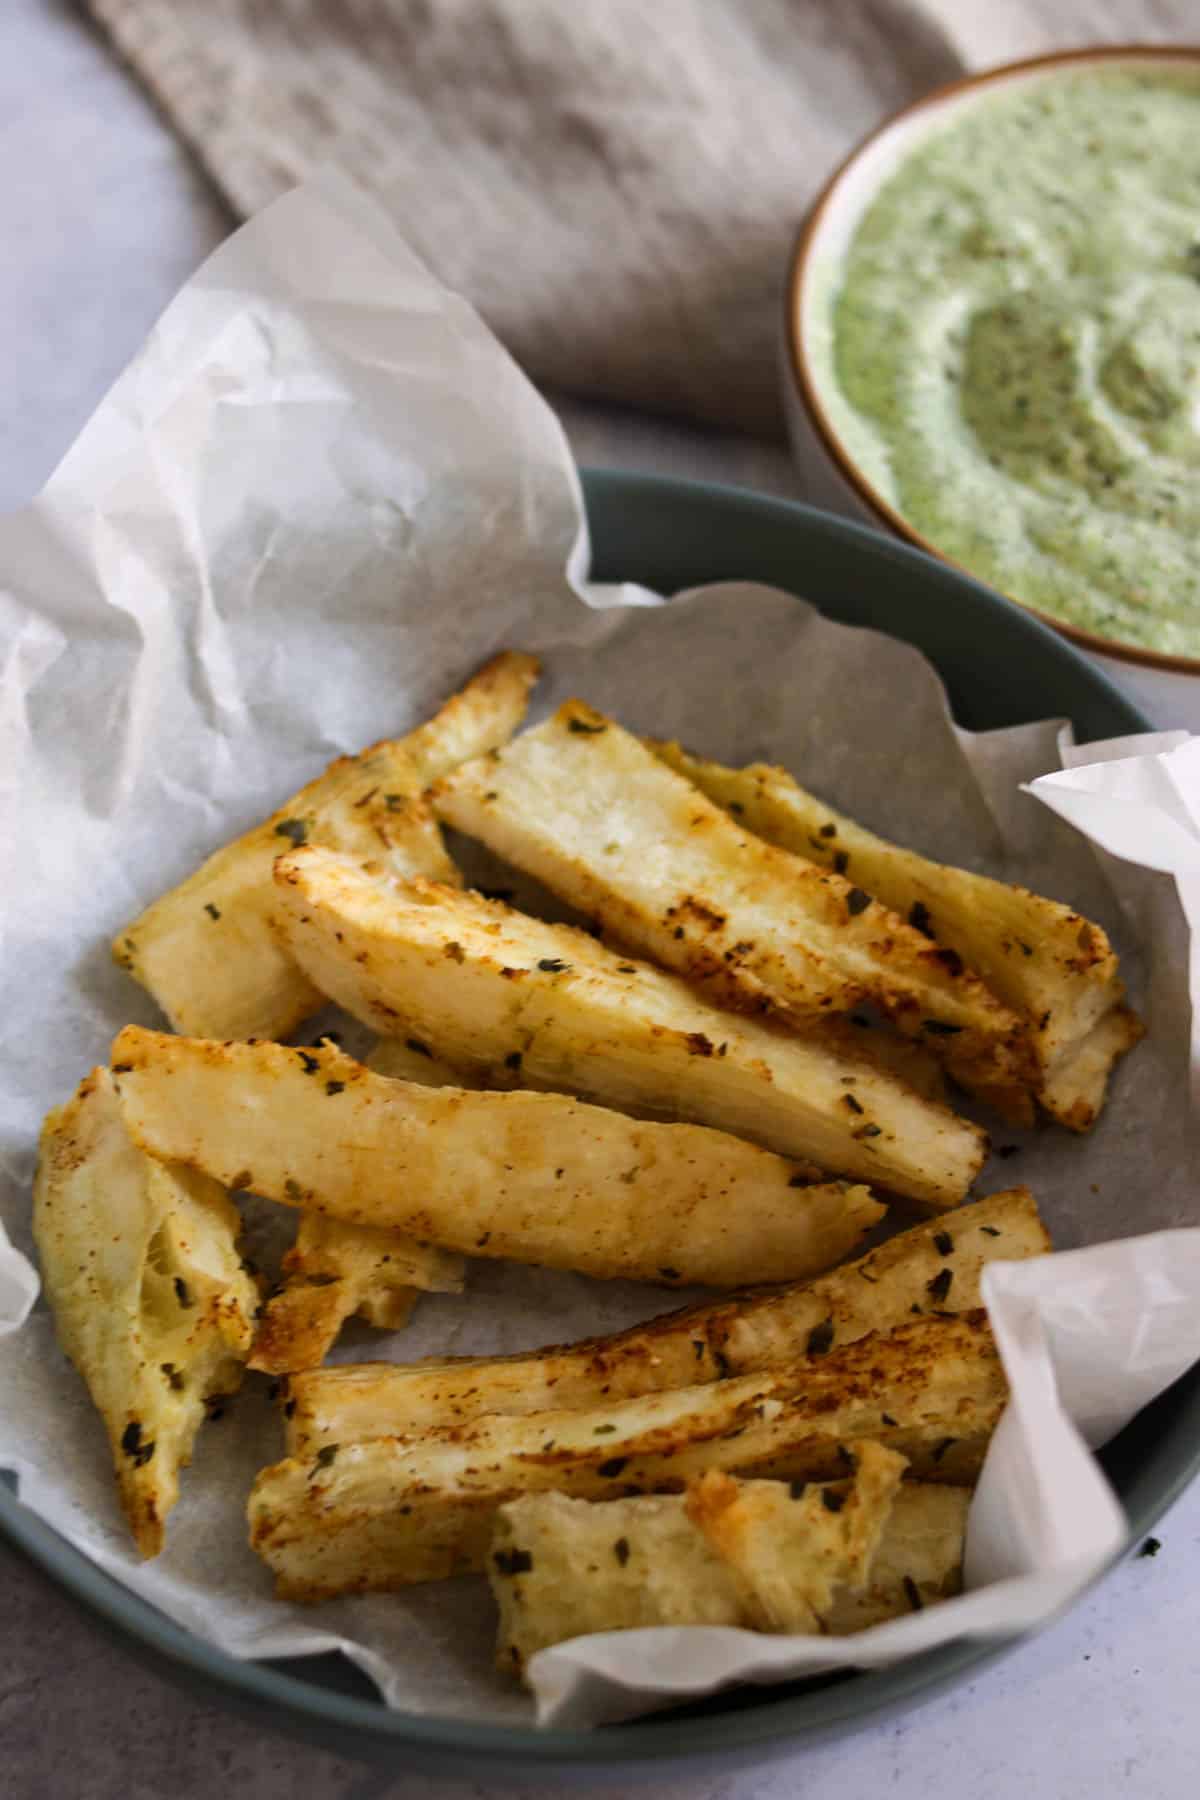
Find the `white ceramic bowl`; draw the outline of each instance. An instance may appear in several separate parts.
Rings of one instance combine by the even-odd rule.
[[[812,206],[796,243],[786,292],[784,326],[784,391],[790,434],[807,496],[817,504],[887,529],[944,561],[953,561],[895,510],[872,484],[842,440],[823,403],[811,349],[828,333],[829,301],[852,237],[881,186],[926,138],[1001,89],[1056,80],[1067,71],[1094,64],[1136,66],[1189,63],[1200,69],[1200,47],[1121,46],[1067,51],[983,71],[931,92],[889,119],[861,143],[838,168]],[[1085,650],[1159,722],[1200,730],[1200,658],[1164,654],[1117,642],[1040,613],[1036,614]]]

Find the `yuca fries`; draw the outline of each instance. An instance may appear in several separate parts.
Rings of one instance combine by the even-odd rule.
[[[941,1484],[904,1481],[895,1494],[889,1518],[863,1589],[839,1589],[823,1622],[830,1635],[847,1635],[952,1597],[961,1590],[967,1517],[972,1497],[969,1489]]]
[[[866,1013],[856,1012],[852,1015],[827,1017],[804,1038],[854,1062],[867,1062],[904,1083],[927,1101],[943,1106],[950,1105],[950,1090],[945,1068],[925,1042],[895,1033],[884,1024],[881,1029]]]
[[[97,1067],[81,1084],[70,1101],[48,1114],[42,1129],[33,1203],[33,1226],[46,1294],[63,1348],[83,1377],[107,1430],[122,1507],[141,1556],[154,1557],[163,1547],[165,1519],[178,1499],[180,1478],[209,1401],[237,1390],[253,1333],[259,1290],[237,1251],[240,1216],[219,1185],[200,1174],[150,1160],[129,1141],[108,1071]]]
[[[1016,1116],[1027,1114],[1035,1071],[1025,1021],[995,997],[952,950],[940,948],[849,880],[754,837],[611,718],[571,700],[555,716],[488,757],[464,764],[435,784],[431,796],[441,816],[529,872],[626,943],[705,986],[719,1005],[776,1015],[803,1030],[828,1012],[847,1013],[866,998],[877,1002],[899,1028],[931,1043],[958,1080]]]
[[[704,1625],[739,1627],[746,1625],[744,1596],[735,1576],[688,1518],[683,1495],[651,1495],[595,1503],[550,1492],[520,1496],[498,1508],[484,1566],[499,1613],[495,1662],[502,1671],[523,1676],[532,1655],[556,1643],[598,1632],[665,1626]]]
[[[981,1271],[990,1260],[1016,1260],[1049,1252],[1050,1241],[1028,1189],[1018,1188],[965,1207],[948,1220],[930,1221],[898,1235],[860,1259],[804,1284],[770,1288],[661,1316],[616,1334],[509,1356],[388,1363],[344,1364],[295,1375],[288,1385],[287,1452],[294,1458],[314,1457],[323,1446],[377,1437],[418,1438],[430,1429],[464,1427],[483,1416],[598,1407],[614,1401],[800,1364],[805,1355],[824,1356],[872,1333],[885,1334],[920,1311],[961,1312],[979,1308]]]
[[[1015,1122],[1033,1122],[1034,1104],[1079,1131],[1099,1112],[1114,1062],[1139,1036],[1104,932],[1059,904],[896,848],[829,810],[775,768],[728,769],[632,734],[578,700],[514,741],[538,667],[532,656],[501,654],[419,730],[340,761],[146,911],[113,947],[182,1035],[127,1028],[73,1100],[45,1121],[34,1224],[61,1337],[105,1419],[125,1512],[144,1556],[157,1552],[207,1398],[236,1388],[244,1365],[280,1376],[288,1454],[258,1475],[247,1505],[251,1541],[284,1598],[308,1602],[487,1570],[502,1612],[498,1661],[520,1673],[537,1650],[581,1633],[640,1625],[718,1623],[769,1632],[848,1633],[949,1596],[960,1585],[967,1504],[1008,1392],[979,1292],[987,1263],[1044,1254],[1051,1245],[1026,1188],[963,1206],[987,1150],[986,1134],[945,1105],[949,1075]],[[350,1315],[396,1331],[421,1290],[460,1291],[468,1255],[609,1277],[740,1290],[618,1333],[508,1356],[320,1367]],[[578,931],[464,890],[442,841],[439,815],[536,877],[594,923]],[[282,1286],[265,1308],[235,1245],[239,1217],[227,1191],[262,1194],[300,1215]],[[326,1039],[309,1049],[275,1043],[328,996],[384,1035],[365,1066]],[[940,1215],[845,1264],[885,1213],[866,1182]]]
[[[272,1044],[219,1044],[127,1028],[115,1042],[113,1056],[126,1123],[136,1142],[150,1154],[198,1168],[233,1187],[353,1223],[392,1228],[448,1250],[667,1284],[738,1285],[764,1277],[812,1274],[850,1253],[885,1211],[866,1189],[838,1182],[812,1186],[783,1158],[706,1127],[641,1122],[555,1094],[431,1089],[374,1074],[329,1044],[303,1051]]]
[[[817,1632],[838,1587],[865,1587],[906,1464],[903,1457],[870,1440],[846,1446],[852,1475],[843,1489],[832,1492],[813,1483],[798,1489],[775,1482],[740,1482],[714,1469],[689,1485],[686,1497],[687,1516],[734,1575],[746,1597],[748,1623],[758,1630],[780,1632]]]
[[[847,1442],[870,1437],[908,1459],[915,1477],[961,1484],[973,1481],[1004,1403],[1007,1385],[984,1317],[977,1314],[917,1321],[792,1368],[620,1401],[596,1409],[485,1416],[466,1426],[433,1430],[412,1442],[389,1437],[323,1447],[312,1460],[288,1459],[259,1473],[249,1503],[252,1546],[274,1570],[282,1596],[311,1601],[346,1592],[392,1588],[481,1568],[498,1506],[522,1493],[552,1490],[603,1500],[635,1492],[675,1491],[709,1468],[803,1480],[828,1480],[844,1474]]]
[[[1139,1020],[1122,1003],[1124,991],[1115,954],[1103,929],[1067,906],[1020,887],[934,861],[877,837],[807,792],[784,770],[760,763],[736,770],[689,754],[678,744],[652,741],[654,753],[765,841],[839,871],[943,946],[957,953],[1007,1005],[1026,1016],[1039,1071],[1038,1098],[1055,1119],[1075,1130],[1087,1130],[1099,1112],[1113,1063],[1143,1035]]]
[[[468,1089],[478,1084],[469,1072],[451,1065],[435,1054],[423,1040],[411,1036],[406,1039],[382,1037],[376,1042],[365,1059],[365,1066],[375,1074],[437,1088],[458,1086]]]
[[[273,931],[274,893],[270,870],[277,854],[307,840],[379,860],[398,873],[421,873],[452,882],[457,878],[435,821],[419,797],[430,782],[460,761],[476,757],[505,741],[521,721],[539,667],[533,657],[507,652],[493,659],[428,722],[401,739],[380,742],[352,757],[341,757],[264,822],[211,857],[191,876],[152,904],[113,940],[113,957],[148,989],[178,1032],[218,1038],[284,1037],[321,1004],[321,997],[298,969]]]
[[[1045,1110],[1060,1123],[1075,1131],[1086,1131],[1094,1124],[1104,1106],[1110,1077],[1117,1061],[1137,1044],[1145,1034],[1145,1027],[1138,1015],[1125,1005],[1117,1005],[1100,1019],[1075,1047],[1048,1071],[1037,1096]]]
[[[843,1635],[952,1596],[959,1589],[969,1491],[922,1482],[876,1483],[871,1504],[858,1510],[877,1542],[865,1560],[828,1543],[828,1528],[845,1519],[852,1492],[877,1446],[855,1445],[860,1474],[850,1480],[801,1486],[707,1474],[689,1485],[688,1493],[591,1502],[552,1493],[524,1496],[499,1508],[486,1569],[500,1615],[496,1662],[505,1671],[523,1674],[536,1651],[590,1633],[651,1626],[703,1624],[826,1632]],[[725,1561],[690,1517],[697,1495],[729,1497],[742,1523],[743,1543],[755,1543],[763,1589],[789,1621],[775,1628],[754,1607],[754,1590],[732,1561]],[[816,1517],[816,1541],[799,1527]]]
[[[964,1198],[987,1150],[981,1129],[919,1096],[888,1071],[822,1041],[808,1041],[717,1010],[680,979],[609,950],[583,931],[543,922],[479,895],[425,881],[388,882],[336,852],[306,846],[276,863],[280,921],[291,953],[316,986],[363,1021],[386,1033],[414,1036],[454,1063],[475,1069],[488,1084],[570,1091],[597,1102],[734,1131],[790,1158],[809,1158],[836,1175],[873,1182],[931,1208],[953,1207]]]
[[[344,1322],[354,1314],[377,1328],[393,1331],[404,1326],[421,1291],[461,1291],[464,1279],[463,1258],[395,1232],[305,1213],[300,1216],[295,1242],[282,1261],[283,1284],[263,1310],[248,1367],[276,1375],[319,1367],[334,1344]],[[387,1041],[372,1051],[367,1064],[378,1073],[422,1080],[429,1086],[454,1085],[462,1078],[421,1051],[403,1043]]]
[[[317,1368],[333,1346],[344,1322],[354,1314],[380,1329],[394,1331],[404,1326],[421,1291],[461,1292],[464,1284],[464,1260],[454,1253],[418,1243],[400,1233],[302,1213],[295,1242],[283,1259],[284,1284],[263,1310],[248,1366],[275,1375]]]

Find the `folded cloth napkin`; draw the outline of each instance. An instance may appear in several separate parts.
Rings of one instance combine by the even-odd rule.
[[[1195,0],[838,0],[480,0],[85,0],[240,215],[252,212],[329,159],[385,200],[404,236],[446,283],[464,293],[539,383],[765,436],[782,433],[776,347],[780,296],[789,247],[807,202],[851,144],[891,109],[970,68],[1071,43],[1195,36]]]

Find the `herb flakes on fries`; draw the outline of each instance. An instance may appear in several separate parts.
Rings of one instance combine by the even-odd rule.
[[[953,1100],[962,1087],[1008,1120],[1089,1128],[1103,1106],[1114,1065],[1141,1035],[1105,932],[1061,903],[886,843],[766,764],[733,769],[635,734],[578,700],[517,736],[539,664],[505,651],[417,730],[333,763],[259,827],[225,847],[118,936],[115,955],[154,994],[178,1035],[128,1026],[70,1102],[47,1115],[35,1190],[34,1230],[59,1334],[104,1419],[124,1511],[142,1555],[156,1554],[206,1405],[252,1370],[279,1376],[286,1454],[259,1473],[247,1504],[251,1543],[287,1599],[311,1602],[486,1570],[499,1610],[498,1665],[522,1676],[538,1651],[582,1633],[692,1623],[837,1637],[947,1598],[959,1590],[969,1496],[1008,1392],[980,1296],[988,1264],[1046,1255],[1051,1242],[1028,1188],[971,1199],[989,1141]],[[463,1294],[476,1257],[657,1284],[734,1290],[607,1335],[507,1355],[326,1363],[349,1319],[398,1332],[421,1293]],[[464,887],[438,819],[481,841],[594,922],[591,931],[550,921]],[[239,1255],[240,1196],[287,1206],[298,1226],[269,1299]],[[364,1063],[327,1036],[307,1047],[277,1041],[329,1000],[381,1035]],[[882,1240],[873,1234],[891,1200],[930,1216]]]

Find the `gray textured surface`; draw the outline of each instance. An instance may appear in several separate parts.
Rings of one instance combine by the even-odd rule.
[[[144,100],[63,0],[7,0],[0,16],[0,236],[8,249],[0,274],[0,507],[16,505],[34,492],[173,289],[228,227],[221,209]],[[1119,1792],[1139,1800],[1193,1800],[1200,1738],[1200,1486],[1163,1521],[1161,1555],[1128,1563],[1068,1618],[975,1683],[897,1723],[744,1775],[655,1784],[659,1800],[783,1800],[835,1791],[847,1800],[884,1793],[911,1800],[935,1787],[984,1800],[1095,1800]],[[135,1660],[8,1546],[0,1542],[0,1793],[11,1800],[198,1800],[228,1791],[263,1800],[460,1800],[497,1791],[491,1782],[449,1784],[367,1767],[290,1742],[272,1729],[198,1702]],[[784,493],[792,486],[785,458],[773,449],[657,426],[616,412],[570,406],[564,414],[580,459],[731,480]],[[511,1790],[522,1800],[557,1791],[544,1785]]]

